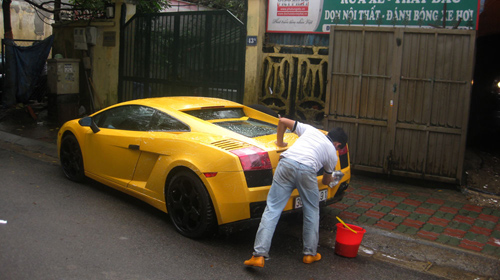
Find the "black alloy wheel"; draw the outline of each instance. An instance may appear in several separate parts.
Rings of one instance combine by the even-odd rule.
[[[181,171],[174,176],[168,185],[166,194],[167,210],[170,218],[179,233],[190,238],[198,238],[207,236],[213,233],[216,226],[216,217],[209,194],[201,181],[194,173],[187,171]]]
[[[78,142],[76,138],[73,134],[68,134],[63,137],[61,142],[60,155],[60,159],[62,168],[67,178],[71,180],[76,182],[80,182],[84,181],[85,177],[84,170],[83,159],[80,147]]]

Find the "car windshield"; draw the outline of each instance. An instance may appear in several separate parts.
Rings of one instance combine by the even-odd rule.
[[[247,119],[245,120],[224,121],[214,122],[214,124],[232,131],[250,138],[274,134],[276,133],[277,126],[273,124],[268,123],[254,119]],[[245,115],[242,108],[221,108],[219,109],[206,109],[190,111],[184,112],[201,119],[206,120],[236,119],[238,119],[245,117]]]

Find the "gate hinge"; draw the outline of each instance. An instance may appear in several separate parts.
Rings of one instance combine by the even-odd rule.
[[[384,172],[387,174],[391,174],[393,169],[394,164],[393,159],[392,152],[394,151],[390,150],[385,162],[384,167]]]

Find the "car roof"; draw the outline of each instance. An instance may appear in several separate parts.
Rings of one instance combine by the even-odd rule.
[[[142,105],[156,108],[160,108],[172,110],[185,111],[197,109],[223,106],[224,107],[242,107],[243,105],[230,101],[222,99],[217,98],[205,97],[197,97],[184,96],[180,97],[166,97],[150,98],[133,100],[117,104],[117,106],[124,105]]]

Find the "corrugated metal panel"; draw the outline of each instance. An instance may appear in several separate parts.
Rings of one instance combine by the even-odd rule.
[[[329,119],[337,120],[341,123],[349,123],[348,127],[343,128],[350,131],[350,149],[355,148],[355,153],[351,152],[351,158],[359,165],[382,168],[385,160],[385,138],[388,122],[388,112],[390,107],[392,66],[394,44],[389,42],[394,41],[394,33],[390,30],[383,31],[379,30],[362,30],[336,30],[330,48],[331,55],[330,70],[329,94],[327,94]],[[332,127],[332,124],[327,124],[327,127]]]
[[[330,48],[329,85],[325,112],[328,116],[324,127],[340,126],[349,132],[351,157],[354,169],[416,177],[442,181],[460,182],[462,175],[473,63],[475,31],[462,30],[430,29],[377,28],[369,27],[335,27],[331,34]]]

